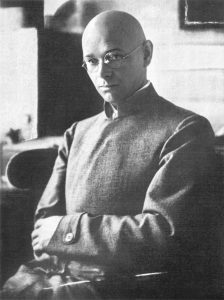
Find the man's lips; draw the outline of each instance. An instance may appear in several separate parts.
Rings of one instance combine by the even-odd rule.
[[[101,89],[109,89],[119,86],[116,84],[109,84],[107,85],[102,85],[98,87]]]

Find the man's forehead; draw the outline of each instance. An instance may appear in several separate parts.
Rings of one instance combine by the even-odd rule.
[[[108,52],[106,51],[115,50],[123,51],[125,52],[133,48],[132,43],[133,45],[133,41],[131,36],[130,38],[127,33],[123,30],[122,29],[118,30],[111,30],[111,28],[96,28],[90,31],[84,36],[82,44],[83,48],[83,54],[84,56],[88,55],[97,54],[98,51],[99,53],[100,54]]]
[[[124,34],[111,32],[104,30],[99,30],[101,31],[96,31],[91,34],[86,35],[84,40],[83,38],[83,53],[85,56],[95,54],[96,52],[105,53],[112,50],[126,51],[129,49],[130,39],[127,39]]]

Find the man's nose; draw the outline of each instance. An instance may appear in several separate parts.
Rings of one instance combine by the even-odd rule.
[[[102,60],[100,61],[99,62],[97,71],[98,75],[99,76],[103,78],[108,77],[110,77],[112,74],[112,69]]]

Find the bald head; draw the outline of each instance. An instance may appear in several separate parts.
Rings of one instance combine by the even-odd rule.
[[[102,38],[102,37],[108,41],[112,40],[118,43],[122,46],[132,49],[145,41],[145,36],[142,28],[140,24],[137,19],[136,19],[131,15],[125,12],[119,11],[106,11],[101,13],[92,19],[88,24],[83,34],[83,48],[93,39],[98,39]]]
[[[139,22],[132,16],[126,12],[116,11],[107,11],[98,15],[91,20],[84,31],[82,41],[83,53],[83,57],[89,76],[96,88],[105,101],[110,102],[118,107],[124,103],[124,99],[126,99],[143,86],[147,81],[146,74],[146,70],[151,60],[152,54],[152,45],[150,41],[146,41],[143,30]]]

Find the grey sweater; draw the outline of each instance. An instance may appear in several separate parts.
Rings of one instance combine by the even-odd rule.
[[[64,143],[60,149],[52,175],[36,211],[36,219],[56,215],[64,215],[46,249],[47,253],[54,255],[65,261],[71,273],[85,277],[97,278],[109,273],[132,274],[185,267],[192,268],[197,264],[197,269],[203,272],[201,268],[205,263],[204,259],[208,256],[207,245],[203,246],[202,240],[209,243],[213,202],[211,191],[213,172],[213,132],[210,125],[206,119],[191,112],[178,107],[157,95],[152,84],[125,100],[116,118],[112,118],[111,106],[106,102],[104,112],[75,124],[65,132]]]

